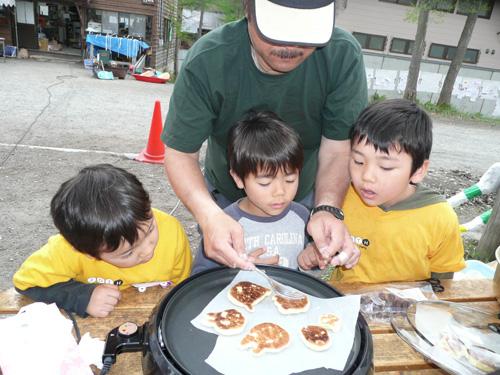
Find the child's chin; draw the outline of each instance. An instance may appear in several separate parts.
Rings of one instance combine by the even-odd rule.
[[[364,200],[363,201],[365,204],[366,205],[370,207],[375,207],[379,206],[379,204],[375,202],[371,201],[368,201],[368,202]]]

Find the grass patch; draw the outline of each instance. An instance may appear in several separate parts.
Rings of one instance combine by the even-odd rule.
[[[450,105],[438,105],[428,101],[424,103],[418,103],[429,112],[433,114],[439,115],[447,118],[471,121],[475,121],[492,125],[500,125],[500,118],[494,117],[486,116],[478,112],[472,113],[463,112],[454,107]]]
[[[465,260],[473,259],[475,260],[479,260],[478,258],[477,251],[478,241],[476,240],[471,239],[467,238],[463,238],[464,252],[464,256]]]
[[[385,95],[381,95],[377,93],[379,92],[375,92],[369,99],[369,103],[371,104],[376,102],[383,101],[387,99]]]

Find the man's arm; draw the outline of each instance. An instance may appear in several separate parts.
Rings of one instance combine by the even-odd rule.
[[[349,168],[350,146],[350,140],[337,141],[322,137],[318,158],[318,169],[315,187],[315,206],[328,205],[341,208],[350,182]],[[343,221],[337,219],[329,212],[319,211],[312,216],[308,224],[308,229],[324,259],[331,260],[332,265],[344,265],[349,268],[355,265],[359,258],[360,252],[354,245]]]
[[[202,230],[206,255],[218,262],[233,267],[248,269],[252,267],[251,263],[244,259],[245,249],[243,237],[243,230],[240,224],[227,215],[212,199],[206,187],[202,173],[198,163],[199,157],[199,152],[193,153],[187,153],[181,152],[167,146],[165,152],[165,172],[176,194],[183,203],[193,215],[200,226]]]

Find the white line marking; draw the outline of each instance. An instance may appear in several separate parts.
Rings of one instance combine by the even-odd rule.
[[[28,145],[18,144],[12,144],[0,143],[0,146],[5,147],[10,147],[8,148],[17,147],[21,148],[36,149],[47,150],[64,152],[71,153],[85,153],[106,154],[111,155],[122,156],[130,159],[134,159],[139,153],[121,153],[108,151],[96,150],[73,149],[69,148],[63,148],[43,146]]]

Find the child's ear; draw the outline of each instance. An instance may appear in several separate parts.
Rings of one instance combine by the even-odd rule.
[[[230,174],[238,188],[240,189],[244,189],[244,184],[240,177],[231,169],[229,170]]]
[[[411,183],[416,184],[420,183],[424,178],[426,175],[428,171],[430,162],[429,159],[425,159],[421,167],[417,169],[411,177],[410,180]]]

